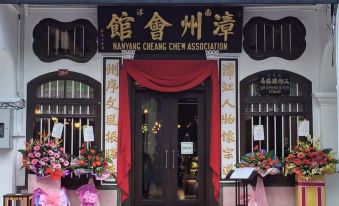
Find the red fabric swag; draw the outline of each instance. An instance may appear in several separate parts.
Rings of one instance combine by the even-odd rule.
[[[220,189],[219,185],[220,169],[220,102],[219,83],[217,61],[197,60],[125,60],[120,72],[119,105],[118,150],[117,183],[122,192],[122,201],[126,200],[129,194],[129,181],[128,174],[131,168],[131,137],[130,116],[128,84],[128,74],[143,86],[155,91],[164,92],[181,92],[195,87],[201,83],[209,77],[211,77],[212,83],[212,92],[210,144],[210,165],[212,172],[212,183],[214,191],[214,198],[218,203]]]

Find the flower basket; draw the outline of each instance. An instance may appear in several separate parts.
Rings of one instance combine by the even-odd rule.
[[[322,175],[316,175],[311,178],[311,179],[307,180],[298,175],[295,176],[296,180],[296,184],[295,188],[296,194],[296,206],[325,206],[326,204],[325,187],[324,176]]]

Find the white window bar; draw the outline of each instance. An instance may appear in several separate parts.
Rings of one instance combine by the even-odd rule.
[[[42,137],[43,125],[42,121],[44,120],[41,118],[40,119],[40,137]],[[41,87],[41,96],[43,99],[44,95],[43,97],[44,84],[42,84]],[[41,103],[40,108],[40,114],[44,113],[43,112],[43,106]]]
[[[269,151],[269,117],[267,114],[266,119],[266,142],[267,140],[266,145],[267,143],[266,147],[266,150]],[[269,105],[267,102],[266,104],[266,111],[267,113],[269,109]]]
[[[261,103],[259,103],[259,107],[258,110],[260,114],[261,112]],[[261,144],[261,140],[259,140],[259,145],[260,151],[262,149]],[[261,116],[259,116],[259,125],[261,125]]]
[[[258,25],[256,23],[255,28],[255,36],[256,40],[255,38],[256,46],[256,53],[258,53],[258,40],[257,35],[258,37],[258,33],[257,29]]]
[[[297,116],[297,129],[296,127],[297,135],[297,139],[299,142],[299,130],[298,132],[299,124],[299,116]],[[299,96],[298,87],[298,83],[296,83],[296,96]],[[298,113],[299,111],[299,103],[296,103],[296,109]]]
[[[275,43],[274,36],[275,38],[274,32],[275,28],[273,24],[272,27],[272,42],[273,52],[275,48]]]
[[[65,151],[66,151],[66,124],[67,120],[68,119],[64,118],[64,129],[63,134],[64,132],[63,139],[63,143]],[[64,114],[66,114],[67,110],[66,109],[66,105],[64,105]]]
[[[90,96],[90,88],[88,84],[87,86],[87,97],[89,100]],[[90,112],[90,109],[88,104],[87,109],[87,113],[89,116]],[[89,142],[87,142],[87,149],[89,147],[91,143]],[[87,119],[87,125],[89,125],[89,119]]]
[[[52,82],[50,80],[49,84],[48,93],[49,98],[51,98],[51,86]],[[51,126],[50,123],[51,125],[51,120],[52,119],[48,118],[48,134],[50,134],[51,130],[50,131]],[[48,114],[51,114],[51,106],[49,103],[48,108]]]
[[[274,148],[275,154],[276,156],[277,148],[277,144],[276,135],[277,137],[276,130],[276,115],[274,115]],[[276,112],[276,103],[274,103],[274,112]]]
[[[83,39],[82,44],[82,56],[84,56],[84,41],[85,43],[84,36],[85,36],[84,31],[84,26],[82,26],[82,38],[83,36],[82,41]]]
[[[291,29],[291,24],[289,24],[289,51],[291,55],[292,48],[291,50],[292,45],[292,41],[291,38],[292,40]]]
[[[50,28],[48,25],[47,30],[47,54],[49,57],[50,49]]]
[[[285,144],[284,137],[285,139],[284,134],[284,114],[283,116],[284,108],[284,103],[282,103],[281,106],[281,113],[282,111],[281,120],[281,135],[282,141],[281,139],[282,145],[282,156],[280,157],[284,157],[284,142]]]
[[[74,148],[73,144],[74,138],[74,118],[71,118],[71,154],[74,155],[74,150],[73,152]]]
[[[74,127],[73,129],[74,125],[74,118],[71,118],[71,153],[73,156],[73,143],[74,139],[73,141],[74,136],[73,131]],[[72,81],[72,96],[70,97],[74,98],[75,92],[75,83],[76,82]],[[71,114],[73,117],[74,111],[74,105],[72,105],[71,110]]]
[[[266,26],[264,23],[264,52],[266,52]]]
[[[76,26],[74,29],[73,43],[73,54],[75,54],[76,48]]]
[[[55,55],[58,55],[59,43],[59,30],[57,27],[55,35]]]
[[[293,148],[292,147],[292,129],[291,116],[289,116],[289,149]],[[291,112],[291,103],[289,103],[289,112]]]
[[[281,48],[281,51],[283,51],[283,25],[281,25],[280,27],[280,31],[281,37],[280,42],[281,46],[280,44]]]
[[[57,80],[56,83],[56,98],[59,98],[59,80]],[[56,114],[59,114],[59,110],[58,112],[59,108],[59,105],[56,105]]]
[[[80,123],[79,132],[79,149],[81,147],[82,133],[82,118],[79,118],[79,125]],[[80,109],[80,113],[81,115],[81,111]]]
[[[253,152],[254,137],[253,134],[254,128],[253,130],[254,118],[252,114],[251,119],[251,132],[252,130],[251,137],[252,141],[251,142],[251,151]],[[252,82],[251,87],[251,97],[253,97],[254,93],[254,85]],[[252,102],[251,105],[251,112],[254,112],[254,106]]]

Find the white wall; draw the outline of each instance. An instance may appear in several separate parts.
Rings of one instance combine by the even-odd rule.
[[[262,70],[275,69],[281,69],[295,72],[304,76],[312,81],[313,85],[313,92],[320,95],[325,92],[334,92],[336,82],[334,68],[330,63],[331,48],[333,44],[331,41],[330,34],[326,26],[328,23],[328,13],[323,7],[315,6],[283,6],[279,7],[245,7],[243,19],[244,26],[251,17],[260,16],[270,19],[279,19],[288,16],[293,16],[299,18],[306,27],[306,49],[303,55],[299,59],[291,61],[273,57],[259,61],[252,60],[244,51],[240,54],[229,54],[226,56],[239,57],[239,81],[249,75]],[[102,59],[103,55],[98,53],[88,62],[84,64],[78,63],[68,60],[60,60],[50,63],[41,62],[35,55],[32,50],[32,45],[33,41],[32,32],[35,25],[41,20],[45,18],[53,18],[60,21],[70,22],[76,19],[83,18],[90,20],[96,27],[97,23],[97,13],[95,7],[58,8],[52,7],[44,7],[29,6],[28,11],[25,16],[24,34],[22,36],[24,39],[24,52],[22,68],[23,82],[24,87],[23,89],[24,99],[26,99],[26,88],[27,82],[40,75],[60,69],[65,69],[82,73],[102,82]],[[314,134],[318,136],[322,135],[325,145],[338,145],[337,132],[337,124],[336,111],[333,107],[334,103],[330,106],[321,106],[316,97],[314,104]],[[14,14],[6,15],[9,12],[6,5],[0,5],[0,49],[3,48],[1,42],[6,42],[4,48],[10,48],[10,55],[15,55],[17,52],[12,44],[15,38]],[[14,154],[16,160],[13,160],[13,152],[3,151],[0,150],[0,165],[17,165],[16,177],[0,174],[0,183],[5,179],[16,179],[16,185],[23,185],[24,181],[23,171],[17,171],[20,164],[20,156]],[[333,189],[339,184],[333,180],[338,178],[333,177],[331,181],[327,181],[328,187],[332,189],[327,191],[328,197],[332,198],[336,198],[337,191]],[[25,120],[25,115],[26,111],[24,110],[21,117],[15,117],[20,121]],[[22,147],[24,138],[17,141],[17,148]],[[12,35],[2,33],[8,30],[8,24],[12,29]],[[0,80],[0,86],[5,77],[1,75]],[[0,195],[5,192],[0,187]],[[12,59],[16,63],[16,55]],[[10,78],[11,78],[16,75],[11,73]],[[335,205],[328,201],[328,205]],[[10,169],[6,170],[10,174]]]
[[[0,102],[7,99],[16,97],[16,88],[17,57],[18,49],[17,51],[18,34],[17,36],[18,28],[18,13],[16,9],[11,5],[0,5],[0,72],[1,76],[0,81]],[[0,202],[2,202],[3,194],[14,192],[15,184],[15,167],[16,149],[0,149],[0,180],[1,184],[0,189]],[[14,139],[14,148],[16,145]]]

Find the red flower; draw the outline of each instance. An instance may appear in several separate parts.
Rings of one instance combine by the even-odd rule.
[[[80,152],[81,156],[82,155],[86,153],[86,150],[85,149],[81,149]]]
[[[96,152],[96,150],[92,149],[90,149],[90,153],[93,154],[97,153]]]
[[[299,159],[303,159],[305,157],[304,153],[300,152],[297,154],[297,156]]]
[[[301,164],[301,160],[299,159],[294,159],[294,164],[296,165],[300,165]]]
[[[265,156],[263,153],[260,153],[258,157],[259,157],[259,160],[263,160]]]
[[[258,145],[255,145],[253,149],[254,151],[258,151],[259,147]]]

